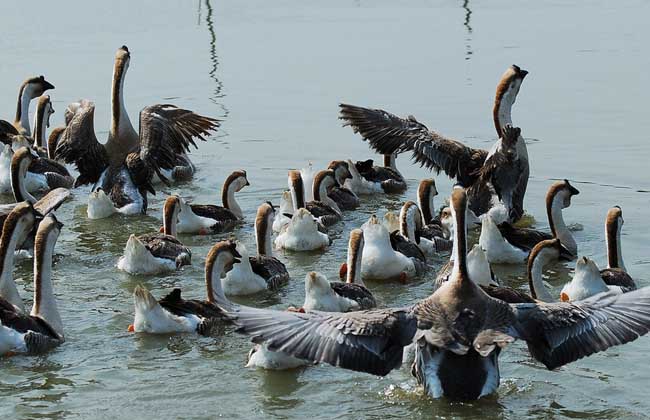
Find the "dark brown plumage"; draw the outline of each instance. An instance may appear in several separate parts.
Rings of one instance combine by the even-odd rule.
[[[375,308],[377,306],[375,298],[368,288],[362,285],[353,283],[335,282],[330,282],[330,285],[334,292],[341,296],[357,302],[360,310],[366,310]]]
[[[194,299],[186,300],[181,297],[181,289],[175,288],[169,294],[165,296],[158,302],[164,309],[177,316],[196,315],[204,319],[197,327],[197,333],[204,335],[209,335],[212,329],[222,321],[227,319],[222,310],[214,304],[207,301]]]

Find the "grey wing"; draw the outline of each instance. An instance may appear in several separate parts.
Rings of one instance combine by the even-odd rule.
[[[103,145],[97,141],[94,129],[94,103],[86,100],[81,100],[69,123],[61,135],[56,147],[55,158],[71,164],[75,164],[80,174],[75,183],[76,186],[97,182],[103,172],[109,165],[109,157]]]
[[[432,131],[412,117],[404,119],[382,110],[365,108],[346,104],[340,104],[340,119],[345,121],[344,125],[349,125],[367,141],[373,149],[382,154],[402,153],[408,151],[412,152],[414,161],[438,173],[442,170],[451,178],[455,178],[466,187],[474,183],[478,176],[478,171],[487,157],[488,151],[470,148],[457,141],[445,137]]]
[[[70,190],[66,188],[60,187],[53,190],[49,192],[34,204],[34,209],[38,211],[40,214],[45,215],[59,208],[71,195]]]
[[[189,260],[191,257],[191,250],[185,246],[176,238],[172,236],[158,233],[153,233],[139,236],[139,239],[154,257],[180,261],[181,265],[189,264]]]
[[[528,228],[517,228],[507,222],[505,222],[498,225],[499,231],[506,241],[516,247],[529,252],[536,244],[545,240],[552,239],[553,237],[550,233]]]
[[[518,220],[524,215],[524,197],[526,192],[529,175],[529,163],[521,159],[519,160],[520,166],[517,182],[512,193],[512,206],[510,210],[510,218],[513,222]]]
[[[158,174],[161,180],[167,181],[161,172],[161,169],[173,170],[176,165],[178,155],[185,152],[189,152],[189,145],[197,147],[194,139],[206,140],[204,136],[208,136],[219,127],[219,120],[199,115],[191,111],[179,108],[169,104],[157,104],[144,108],[140,113],[139,135],[140,139],[140,157],[142,161]]]
[[[533,357],[541,362],[550,370],[606,349],[632,341],[647,333],[650,329],[650,286],[638,290],[622,294],[607,292],[599,294],[585,300],[569,303],[528,304],[512,305],[517,318],[513,331],[517,337],[526,340],[529,350]]]
[[[376,301],[369,289],[361,285],[352,283],[334,282],[330,282],[330,286],[338,295],[354,301],[359,304],[359,308],[363,310],[375,308],[377,306]]]
[[[289,281],[290,277],[285,265],[275,257],[270,256],[260,255],[261,256],[249,257],[250,264],[253,272],[259,275],[266,280],[268,289],[271,290],[275,290]]]
[[[342,313],[311,312],[307,313],[286,312],[235,305],[221,301],[230,308],[226,311],[240,332],[251,336],[254,343],[265,343],[270,350],[283,352],[299,358],[315,362],[323,362],[342,368],[384,376],[402,364],[403,347],[411,343],[417,328],[417,321],[409,309],[391,309]]]

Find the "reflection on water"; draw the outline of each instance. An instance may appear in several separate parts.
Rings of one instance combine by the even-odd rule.
[[[224,97],[222,92],[223,84],[217,76],[217,71],[219,64],[219,60],[216,49],[216,44],[217,40],[215,32],[213,16],[213,8],[211,4],[211,0],[205,0],[205,5],[207,10],[205,20],[206,26],[210,35],[210,59],[212,66],[209,72],[210,78],[214,81],[215,85],[211,98],[212,102],[222,108],[223,112],[222,118],[228,116],[228,109],[218,100]],[[198,13],[200,21],[201,9],[201,4],[199,1],[199,8]]]
[[[469,0],[463,0],[462,8],[465,10],[465,14],[464,25],[467,31],[467,36],[465,39],[466,43],[466,47],[465,60],[470,60],[473,53],[471,45],[472,37],[472,28],[470,22],[472,12],[469,6]]]

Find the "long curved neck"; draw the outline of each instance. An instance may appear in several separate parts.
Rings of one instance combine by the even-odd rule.
[[[110,156],[123,155],[133,150],[137,145],[138,139],[138,135],[134,129],[127,112],[124,102],[123,90],[126,73],[126,66],[120,62],[116,62],[114,67],[112,83],[111,102],[111,122],[109,134],[109,142],[105,145]],[[120,150],[109,150],[115,148]]]
[[[396,170],[396,159],[394,154],[384,154],[383,156],[384,166]]]
[[[44,106],[39,106],[35,115],[34,122],[34,145],[38,147],[42,147],[47,146],[46,137],[46,128],[49,116],[48,110],[49,104]]]
[[[257,252],[258,256],[263,255],[268,256],[272,256],[271,223],[267,216],[256,220],[255,231],[256,242],[257,248]]]
[[[17,224],[10,226],[5,225],[0,242],[0,264],[2,264],[0,268],[0,295],[23,312],[24,312],[24,305],[20,296],[13,278],[14,258],[14,254],[20,234],[16,228]]]
[[[219,296],[221,301],[225,301],[225,295],[222,288],[221,281],[221,275],[224,271],[226,254],[219,253],[210,261],[206,262],[205,275],[207,294],[207,301],[211,303],[216,302],[216,297]]]
[[[177,225],[178,211],[175,205],[172,209],[165,209],[163,225],[164,234],[169,235],[176,237],[177,233]]]
[[[315,180],[313,186],[313,196],[315,201],[318,201],[330,207],[335,210],[338,214],[341,214],[341,211],[337,204],[328,196],[327,191],[328,186],[324,182],[320,182],[317,180]]]
[[[303,185],[302,180],[300,176],[298,171],[293,171],[289,177],[289,187],[293,205],[293,210],[294,212],[301,208],[305,208],[305,198]]]
[[[562,199],[561,195],[557,195],[549,202],[547,202],[547,214],[551,231],[554,237],[558,238],[565,247],[575,256],[577,252],[577,245],[573,236],[564,221],[562,212],[563,208]]]
[[[38,316],[45,320],[62,338],[63,336],[63,326],[54,294],[51,277],[53,249],[56,242],[56,235],[51,232],[47,235],[45,242],[37,243],[35,247],[34,264],[34,301],[31,316]]]
[[[531,296],[536,299],[546,302],[553,302],[554,298],[552,297],[544,284],[542,275],[544,266],[548,263],[548,258],[545,254],[545,250],[536,256],[528,267],[528,280]]]
[[[30,163],[29,159],[23,159],[16,165],[11,164],[11,183],[14,196],[16,202],[28,201],[33,204],[37,201],[34,196],[29,193],[25,184],[25,180]]]
[[[28,84],[23,84],[19,91],[17,103],[17,107],[15,119],[14,124],[20,124],[25,131],[25,135],[31,135],[29,119],[29,107],[31,99],[33,99],[33,94],[31,86]]]
[[[348,247],[347,264],[348,269],[347,272],[346,283],[364,285],[361,275],[361,271],[363,250],[363,241],[359,240],[355,241],[351,239]]]
[[[608,268],[619,268],[626,271],[626,270],[622,255],[620,238],[621,228],[620,223],[614,228],[606,227],[606,241],[608,264]]]
[[[434,207],[433,199],[434,195],[431,193],[430,188],[425,188],[418,190],[418,204],[422,214],[424,223],[427,224],[431,224],[434,218],[432,210]]]
[[[465,211],[454,211],[453,242],[452,254],[451,258],[453,261],[452,277],[456,273],[460,274],[460,277],[465,279],[469,278],[467,267],[467,253],[466,232],[467,234],[465,219]]]
[[[222,193],[222,202],[223,206],[233,212],[238,218],[243,219],[243,213],[238,203],[235,198],[236,187],[235,182],[231,182],[224,186]]]
[[[400,213],[400,234],[407,239],[412,242],[416,242],[415,233],[415,222],[414,220],[415,216],[415,212],[413,208],[405,205],[402,209]]]

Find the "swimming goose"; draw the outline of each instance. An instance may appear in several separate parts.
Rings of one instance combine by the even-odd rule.
[[[64,342],[63,326],[55,298],[51,276],[53,250],[62,226],[57,220],[53,214],[48,214],[40,223],[36,234],[34,262],[34,301],[30,316],[17,311],[15,307],[5,299],[0,298],[0,354],[9,352],[16,353],[41,353],[59,345]]]
[[[181,210],[180,199],[176,196],[169,196],[166,200],[163,207],[163,233],[151,233],[137,236],[132,233],[128,240],[122,257],[118,260],[117,267],[131,274],[154,274],[167,271],[173,271],[191,263],[191,250],[185,246],[176,238],[177,228],[177,219]]]
[[[271,236],[271,223],[275,216],[275,212],[271,203],[264,203],[258,209],[255,224],[255,233],[257,249],[257,255],[249,257],[248,252],[242,243],[238,242],[236,247],[241,255],[241,262],[235,265],[222,281],[222,287],[227,295],[247,295],[257,293],[264,290],[275,290],[288,281],[290,277],[285,265],[273,256]]]
[[[603,281],[610,286],[620,286],[625,292],[636,289],[636,283],[627,272],[623,261],[620,238],[622,227],[624,223],[622,215],[622,211],[619,206],[615,206],[608,210],[606,221],[606,239],[608,267],[600,271]]]
[[[339,271],[339,277],[346,282],[330,282],[331,288],[339,295],[357,302],[359,309],[371,309],[376,307],[376,301],[370,290],[365,286],[361,275],[363,251],[365,244],[363,231],[360,229],[353,229],[350,233],[348,245],[347,261],[341,267]]]
[[[30,203],[26,202],[22,202],[17,204],[5,219],[2,228],[2,235],[0,239],[0,296],[17,308],[18,311],[24,312],[24,305],[13,278],[14,260],[15,252],[32,231],[38,214]]]
[[[469,278],[466,262],[465,210],[467,199],[464,189],[454,189],[451,203],[456,221],[455,261],[451,279],[430,296],[409,307],[342,313],[311,312],[305,313],[285,312],[247,307],[219,298],[217,303],[238,328],[238,332],[250,335],[253,342],[266,345],[271,350],[284,352],[295,357],[315,362],[323,362],[342,368],[384,376],[401,365],[405,345],[417,342],[416,357],[412,373],[430,396],[470,400],[494,393],[499,385],[498,356],[503,348],[517,339],[526,340],[530,354],[550,370],[611,347],[632,341],[650,331],[650,287],[620,295],[604,293],[587,300],[577,302],[509,304],[489,297]]]
[[[504,137],[504,130],[508,125],[512,125],[511,110],[523,81],[528,72],[514,65],[508,68],[498,83],[493,110],[494,125],[499,139],[490,150],[475,149],[430,130],[412,116],[401,118],[380,109],[371,109],[345,104],[340,104],[340,118],[364,139],[368,141],[372,149],[383,154],[390,154],[411,151],[416,162],[438,173],[442,171],[465,187],[470,189],[470,207],[477,217],[488,211],[493,203],[492,196],[494,192],[507,205],[510,221],[517,221],[523,214],[523,202],[529,174],[529,165],[526,145],[518,130],[510,130]]]
[[[347,162],[351,177],[345,180],[344,187],[352,191],[357,195],[369,195],[383,192],[383,189],[381,188],[381,184],[377,184],[370,182],[361,176],[355,164],[349,158]]]
[[[36,201],[29,193],[38,191],[45,192],[58,188],[72,188],[74,180],[65,167],[58,162],[38,155],[35,150],[27,147],[20,147],[13,155],[11,159],[10,172],[10,191],[15,193],[17,190],[26,199]],[[17,201],[20,197],[15,197]]]
[[[135,310],[134,323],[128,326],[128,332],[158,334],[165,334],[183,332],[192,332],[207,336],[214,327],[226,319],[221,309],[215,304],[218,295],[224,299],[220,278],[222,274],[231,270],[233,265],[239,262],[240,255],[235,248],[235,243],[231,241],[221,241],[214,245],[207,254],[205,265],[206,301],[192,299],[186,300],[182,298],[180,289],[175,289],[158,302],[144,286],[137,286],[134,291],[134,304]]]
[[[546,199],[546,207],[549,224],[551,231],[550,233],[530,228],[518,228],[507,222],[497,224],[498,232],[491,228],[486,233],[495,237],[486,240],[500,241],[499,236],[514,248],[516,248],[527,253],[539,242],[557,237],[562,243],[567,250],[575,256],[577,255],[577,245],[570,230],[566,227],[563,217],[563,209],[568,208],[571,204],[571,199],[574,195],[578,195],[579,191],[574,187],[566,179],[552,184],[547,192]],[[493,257],[493,252],[490,256],[491,262]],[[490,254],[492,250],[486,248]]]
[[[367,182],[372,185],[371,189],[389,194],[395,194],[404,192],[407,188],[406,182],[401,174],[397,169],[395,163],[396,154],[384,154],[384,166],[375,166],[373,160],[369,159],[365,161],[358,161],[354,164],[361,177]]]
[[[294,214],[293,203],[291,197],[291,193],[288,189],[282,193],[279,210],[276,214],[273,223],[272,228],[274,232],[278,233],[282,231],[283,227],[289,223],[291,219],[288,215]]]
[[[362,257],[361,270],[361,279],[366,280],[387,280],[398,279],[402,282],[413,278],[418,275],[420,265],[416,263],[417,259],[408,257],[396,251],[392,248],[388,231],[374,214],[362,227],[364,235],[364,249]]]
[[[560,258],[568,260],[573,259],[572,255],[570,254],[557,238],[540,241],[531,251],[527,263],[527,277],[531,295],[534,299],[546,302],[553,302],[557,300],[549,292],[544,284],[542,274],[545,266],[552,262],[556,262]]]
[[[111,103],[111,123],[107,141],[104,145],[97,141],[94,128],[94,104],[84,99],[73,105],[72,118],[60,138],[56,148],[55,156],[66,163],[75,164],[80,174],[75,181],[75,186],[93,184],[88,206],[88,218],[105,218],[116,212],[128,215],[147,213],[147,193],[156,194],[151,182],[154,174],[164,181],[168,181],[162,171],[174,169],[177,165],[178,156],[189,151],[190,144],[196,146],[194,139],[203,139],[219,127],[218,121],[169,104],[159,104],[148,106],[142,109],[139,116],[139,132],[135,131],[127,114],[123,96],[124,81],[130,60],[130,53],[125,45],[117,50],[113,74]]]
[[[605,284],[600,274],[600,270],[592,260],[584,256],[579,258],[576,264],[574,275],[570,282],[564,285],[559,296],[561,301],[571,301],[582,300],[603,292],[608,292],[618,294],[625,292],[621,286],[609,285]]]
[[[431,240],[422,236],[423,224],[423,218],[420,210],[415,202],[411,201],[407,201],[402,207],[400,214],[400,232],[402,236],[417,244],[420,249],[428,256],[438,255],[443,252],[451,251],[452,247],[452,241],[439,236],[434,236]]]
[[[181,211],[178,224],[178,232],[183,233],[200,234],[221,233],[231,230],[243,220],[243,213],[238,203],[235,198],[235,194],[250,184],[247,178],[246,170],[234,170],[226,179],[222,188],[222,202],[223,206],[209,204],[205,205],[193,204],[189,204],[185,200],[181,200]]]
[[[294,251],[311,251],[325,248],[330,245],[331,241],[328,235],[319,231],[319,222],[306,208],[299,208],[292,216],[290,221],[276,238],[274,243],[276,248]]]
[[[326,227],[333,225],[342,219],[342,213],[338,206],[327,194],[330,189],[337,184],[332,170],[322,170],[315,174],[313,181],[312,196],[315,198],[311,201],[306,201],[305,190],[306,185],[302,178],[301,172],[296,170],[290,170],[288,176],[288,182],[292,197],[292,202],[295,209],[305,208]]]
[[[50,89],[54,89],[53,85],[44,79],[43,75],[26,79],[20,86],[18,95],[15,119],[12,124],[0,119],[0,139],[5,145],[9,141],[8,136],[20,135],[31,136],[31,132],[29,122],[29,107],[32,100],[42,95],[46,91]]]
[[[348,166],[348,162],[340,160],[330,162],[328,169],[333,170],[337,185],[331,188],[327,196],[332,199],[338,206],[342,210],[354,210],[360,206],[360,201],[357,195],[350,189],[344,186],[347,179],[353,179]]]
[[[434,179],[422,179],[419,184],[417,195],[417,201],[423,220],[423,225],[420,231],[420,236],[432,240],[436,237],[445,238],[445,232],[441,223],[439,216],[434,216],[434,197],[438,195],[438,193]]]

